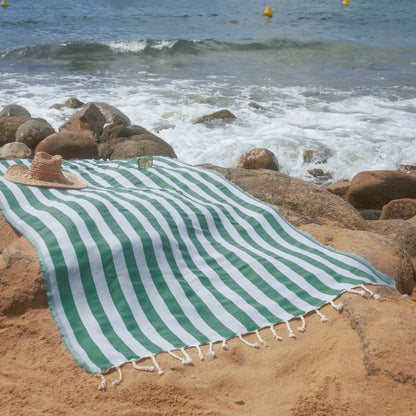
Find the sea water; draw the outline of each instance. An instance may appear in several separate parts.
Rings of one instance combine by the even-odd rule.
[[[85,101],[107,102],[123,111],[133,123],[147,128],[172,145],[179,159],[191,164],[210,163],[230,168],[244,152],[257,147],[267,148],[276,155],[282,172],[310,181],[317,181],[310,174],[311,169],[318,168],[332,176],[332,180],[352,177],[361,170],[396,169],[398,164],[416,164],[416,3],[412,0],[350,0],[350,7],[344,7],[341,0],[231,0],[191,1],[87,0],[75,2],[50,0],[8,0],[9,7],[0,9],[0,107],[13,103],[25,106],[34,117],[43,117],[57,129],[75,110],[50,108],[54,103],[63,103],[69,96]],[[193,123],[196,117],[227,108],[238,118],[234,123],[207,125]],[[270,20],[262,14],[268,5],[275,13]],[[306,150],[313,150],[317,156],[311,160],[304,157]],[[259,108],[248,106],[255,102]]]

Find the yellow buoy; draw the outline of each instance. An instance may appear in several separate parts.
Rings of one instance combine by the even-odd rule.
[[[1,4],[0,5],[3,7],[8,7],[8,4],[6,0],[2,0]]]
[[[265,10],[264,11],[264,15],[267,17],[271,18],[273,14],[273,12],[271,8],[269,7],[271,6],[267,6]]]
[[[349,0],[344,0],[343,3],[344,6],[349,6]]]

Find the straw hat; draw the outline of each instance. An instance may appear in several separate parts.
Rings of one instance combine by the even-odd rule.
[[[10,166],[5,173],[5,178],[10,181],[20,184],[32,186],[63,189],[81,189],[88,186],[86,183],[74,175],[66,172],[61,172],[62,159],[61,155],[52,156],[44,152],[37,152],[34,157],[33,161],[28,169],[21,165],[17,164]]]

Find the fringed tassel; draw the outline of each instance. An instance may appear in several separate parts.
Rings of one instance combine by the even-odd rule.
[[[182,358],[177,355],[171,351],[168,351],[169,354],[173,357],[182,362],[182,364],[186,365],[192,363],[192,359],[191,358],[186,352],[184,349],[184,348],[179,349],[181,350],[185,357],[186,358]]]
[[[173,357],[182,362],[182,364],[185,364],[185,359],[184,359],[180,357],[171,351],[169,349],[167,352]]]
[[[259,341],[264,347],[268,347],[269,346],[267,342],[261,338],[259,331],[260,330],[256,330],[255,332]]]
[[[158,373],[159,375],[163,375],[164,373],[163,369],[159,366],[159,365],[154,354],[153,355],[152,353],[151,358],[155,367],[158,371]]]
[[[330,301],[331,306],[336,310],[338,311],[342,311],[343,307],[344,306],[342,302],[341,302],[337,305],[332,301]]]
[[[294,338],[296,338],[296,336],[291,327],[290,326],[289,322],[287,321],[285,321],[285,323],[289,332],[289,337]]]
[[[113,387],[114,386],[118,385],[122,382],[123,378],[121,369],[120,367],[116,367],[117,370],[119,375],[119,379],[112,382]]]
[[[210,342],[209,345],[209,350],[207,354],[205,355],[210,356],[213,358],[216,358],[216,355],[214,350],[213,349],[213,342]]]
[[[187,365],[191,364],[192,363],[192,359],[183,347],[182,346],[181,351],[184,355],[185,356],[185,360],[184,364]]]
[[[303,316],[302,315],[298,317],[300,318],[302,322],[302,326],[297,328],[297,330],[301,332],[305,332],[306,328],[306,322]]]
[[[228,351],[229,350],[226,339],[223,339],[222,344],[222,348],[226,351]]]
[[[315,309],[315,312],[320,316],[321,320],[321,322],[327,322],[328,320],[326,316],[321,313],[318,309]]]
[[[155,369],[155,367],[153,366],[141,366],[137,365],[137,361],[133,359],[131,362],[134,368],[139,371],[153,372]]]
[[[274,325],[272,324],[271,323],[270,328],[272,333],[275,339],[280,341],[281,339],[282,341],[282,337],[280,337],[277,333],[274,328]]]
[[[200,360],[203,361],[204,361],[205,358],[203,354],[199,345],[196,345],[196,346]]]
[[[349,289],[345,291],[347,292],[360,295],[360,296],[364,296],[365,295],[365,291],[363,290],[359,290]]]
[[[360,287],[368,293],[375,299],[377,300],[380,299],[380,295],[376,294],[369,289],[365,286],[364,285],[360,285]]]
[[[255,342],[257,343],[251,343],[243,338],[241,334],[238,335],[238,336],[241,341],[245,344],[253,348],[258,348],[260,347],[259,343]]]
[[[107,387],[107,381],[103,374],[101,373],[97,373],[97,377],[101,377],[101,382],[99,386],[98,385],[98,390],[101,391],[105,391]]]

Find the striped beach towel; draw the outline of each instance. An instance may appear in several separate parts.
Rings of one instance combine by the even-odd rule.
[[[216,172],[190,166],[169,158],[155,157],[152,168],[139,169],[137,159],[117,161],[80,160],[63,162],[62,169],[78,176],[88,183],[88,188],[80,190],[45,189],[15,184],[4,179],[3,174],[9,166],[17,162],[29,168],[29,160],[0,161],[0,207],[7,220],[31,242],[36,249],[44,276],[50,309],[68,349],[83,368],[93,373],[119,366],[128,361],[151,356],[157,353],[220,341],[301,316],[331,301],[344,291],[368,283],[394,285],[394,281],[357,256],[339,252],[318,243],[310,236],[296,229],[281,216],[277,208],[263,203],[243,191]]]

